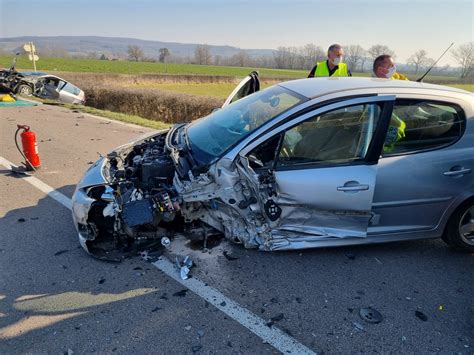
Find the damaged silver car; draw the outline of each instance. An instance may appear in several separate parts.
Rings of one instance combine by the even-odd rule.
[[[18,86],[16,92],[21,95],[30,96],[32,95],[44,99],[56,100],[63,103],[80,104],[85,104],[85,95],[84,91],[64,79],[56,76],[43,73],[22,73],[24,76]]]
[[[258,74],[252,73],[234,91],[222,108],[195,122],[177,125],[118,148],[92,165],[77,186],[73,199],[73,216],[81,244],[90,254],[99,255],[109,248],[128,248],[135,243],[169,241],[176,232],[204,240],[217,232],[232,242],[266,251],[363,244],[441,237],[451,246],[474,252],[474,95],[463,90],[415,82],[365,78],[317,78],[288,81],[259,91]]]

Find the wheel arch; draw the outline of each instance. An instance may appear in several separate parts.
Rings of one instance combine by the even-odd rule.
[[[26,85],[30,87],[32,89],[32,93],[34,93],[35,87],[36,86],[32,83],[24,80],[20,80],[16,86],[15,86],[14,90],[15,94],[18,94],[19,89],[22,85]]]
[[[442,217],[440,224],[441,229],[440,227],[439,229],[443,231],[443,234],[445,234],[448,227],[448,224],[452,217],[462,206],[469,201],[474,201],[474,186],[473,188],[463,193],[460,197],[456,198],[450,206],[445,212]]]

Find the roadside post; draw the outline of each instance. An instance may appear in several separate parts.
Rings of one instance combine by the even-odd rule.
[[[34,70],[36,73],[36,61],[38,61],[40,57],[35,54],[36,51],[35,46],[33,43],[34,42],[27,42],[23,47],[24,50],[29,53],[28,56],[30,61],[33,61]]]

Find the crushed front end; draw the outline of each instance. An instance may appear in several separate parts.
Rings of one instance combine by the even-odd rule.
[[[104,258],[108,251],[115,249],[126,251],[131,249],[134,245],[160,243],[163,237],[167,237],[170,229],[179,228],[179,223],[173,223],[178,219],[180,208],[177,194],[173,187],[173,179],[175,171],[174,165],[165,148],[166,130],[137,142],[123,146],[102,158],[92,165],[78,185],[73,197],[73,218],[78,232],[81,245],[90,253]]]

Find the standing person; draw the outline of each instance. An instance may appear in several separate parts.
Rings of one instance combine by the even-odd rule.
[[[404,75],[396,72],[396,67],[392,57],[388,54],[384,54],[379,56],[374,60],[373,67],[373,71],[376,77],[389,79],[396,80],[410,80]]]
[[[327,57],[328,59],[325,61],[319,62],[313,67],[308,76],[308,78],[319,77],[347,77],[352,76],[351,72],[348,69],[346,64],[342,62],[343,53],[343,49],[341,45],[337,44],[333,44],[328,48]]]

